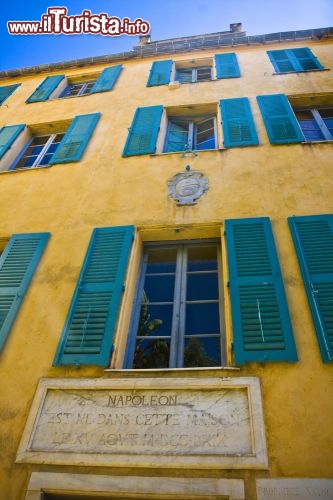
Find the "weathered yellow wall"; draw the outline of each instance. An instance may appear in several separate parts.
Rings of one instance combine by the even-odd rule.
[[[42,377],[115,377],[120,375],[91,367],[71,368],[51,367],[76,282],[93,227],[131,224],[144,228],[183,227],[209,224],[219,230],[226,218],[267,216],[271,218],[283,275],[299,357],[299,363],[250,364],[241,368],[234,376],[259,376],[262,384],[263,402],[270,470],[266,471],[207,471],[202,475],[245,478],[249,498],[255,498],[254,477],[333,477],[332,436],[333,399],[332,394],[332,367],[322,363],[286,218],[292,215],[333,213],[333,143],[270,146],[255,96],[273,93],[295,94],[332,92],[332,71],[275,75],[265,51],[278,46],[236,48],[242,78],[198,83],[171,90],[166,86],[147,88],[146,83],[152,59],[124,61],[124,68],[113,91],[84,97],[23,104],[45,75],[28,76],[0,82],[4,85],[19,82],[23,83],[0,109],[0,126],[21,123],[38,124],[73,118],[77,114],[101,112],[102,116],[80,162],[27,171],[0,173],[0,237],[8,237],[13,233],[49,231],[52,235],[20,310],[0,358],[1,385],[0,404],[0,499],[22,500],[31,470],[61,470],[55,467],[33,467],[13,463],[38,380]],[[135,109],[139,106],[161,104],[165,106],[217,102],[221,98],[249,96],[260,141],[260,146],[203,152],[196,157],[183,158],[175,154],[121,158],[122,152]],[[209,180],[209,190],[195,206],[179,207],[167,196],[167,180],[184,169],[186,164],[204,173]],[[326,68],[333,68],[332,41],[307,41],[296,45],[310,47]],[[118,357],[112,363],[120,368],[130,312],[128,305],[123,311],[117,334]],[[137,266],[134,261],[129,272],[128,304],[133,293]],[[103,69],[95,67],[70,69],[66,74],[84,74]],[[195,59],[213,55],[216,51],[203,51],[188,56]],[[229,376],[228,371],[208,370],[210,375]],[[190,376],[208,375],[206,370],[186,374]],[[66,467],[66,471],[86,471],[82,468]],[[201,474],[194,471],[182,471],[187,476]],[[187,59],[185,54],[172,57],[180,60]],[[182,376],[182,372],[172,372],[169,376]],[[156,474],[151,469],[138,474]],[[297,46],[285,43],[284,48]]]

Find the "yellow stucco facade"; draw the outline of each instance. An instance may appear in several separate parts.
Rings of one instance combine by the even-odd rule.
[[[1,126],[27,123],[32,131],[53,132],[52,124],[68,123],[76,115],[102,113],[80,162],[61,163],[43,168],[8,171],[8,154],[1,160],[0,187],[0,235],[3,248],[12,234],[50,232],[51,236],[13,323],[0,357],[1,386],[0,403],[0,498],[7,500],[25,500],[26,496],[32,473],[59,474],[57,485],[66,484],[66,493],[70,492],[68,474],[83,474],[88,478],[94,476],[123,477],[126,485],[126,476],[150,477],[158,495],[158,484],[166,483],[164,478],[183,478],[188,482],[201,480],[240,479],[244,481],[245,499],[257,500],[257,479],[333,479],[333,416],[332,365],[322,360],[297,258],[287,221],[288,217],[333,213],[332,141],[274,145],[270,143],[256,97],[265,94],[286,94],[290,100],[305,96],[309,104],[312,95],[333,109],[332,69],[333,65],[332,38],[324,38],[209,49],[117,61],[124,66],[112,91],[65,99],[54,99],[26,104],[26,100],[46,76],[62,73],[72,77],[100,73],[108,64],[95,64],[58,70],[7,77],[2,75],[1,85],[22,84],[0,108]],[[40,379],[109,379],[117,386],[117,380],[125,378],[133,381],[137,377],[149,379],[153,388],[155,377],[178,379],[257,377],[260,382],[268,461],[268,467],[248,468],[166,467],[142,466],[95,466],[83,462],[74,464],[16,462],[16,455]],[[136,288],[143,242],[221,237],[223,276],[221,280],[228,366],[221,368],[179,369],[144,371],[122,369]],[[233,330],[228,282],[229,278],[224,235],[225,219],[270,217],[285,288],[299,362],[264,362],[235,365],[232,350]],[[134,225],[136,229],[115,335],[114,350],[108,369],[96,366],[53,366],[54,358],[93,228]],[[122,153],[135,110],[139,107],[161,105],[167,109],[176,106],[194,107],[202,104],[216,107],[218,149],[184,157],[179,153],[158,153],[123,157]],[[165,59],[180,60],[212,58],[215,53],[236,53],[242,77],[218,79],[173,87],[169,85],[145,86],[152,62]],[[259,139],[259,146],[224,148],[218,103],[221,98],[248,97]],[[189,164],[192,170],[202,172],[209,182],[209,189],[194,205],[180,206],[168,194],[168,181]],[[276,74],[265,51],[308,46],[326,70]],[[205,498],[186,488],[174,496],[167,492],[151,498]],[[119,493],[123,497],[147,498],[139,488]],[[238,498],[215,493],[210,492],[209,498]],[[58,492],[54,486],[47,491]],[[113,490],[109,497],[117,498]]]

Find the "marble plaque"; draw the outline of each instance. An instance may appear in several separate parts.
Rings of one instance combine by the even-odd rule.
[[[17,456],[17,462],[85,464],[96,465],[174,467],[184,466],[217,467],[267,467],[267,458],[259,381],[255,378],[237,378],[223,379],[213,378],[163,379],[152,378],[144,379],[45,379],[40,382]]]
[[[282,479],[259,479],[256,481],[257,493],[257,500],[316,500],[320,499],[325,500],[333,500],[333,479],[304,479],[284,478]]]

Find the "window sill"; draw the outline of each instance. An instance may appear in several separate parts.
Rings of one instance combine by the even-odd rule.
[[[202,375],[207,372],[215,372],[219,371],[232,372],[239,372],[241,368],[233,366],[228,366],[224,367],[208,367],[204,368],[200,367],[188,368],[175,368],[153,369],[117,369],[107,368],[103,371],[109,374],[114,374],[120,376],[125,376],[123,375],[134,377],[142,376],[146,375],[150,377],[160,374],[175,376],[184,377],[185,373],[187,374]]]
[[[170,152],[158,152],[148,155],[152,157],[162,156],[173,155],[171,154],[183,155],[184,153],[184,158],[188,158],[195,155],[194,154],[188,151],[184,152],[185,151],[174,151]],[[193,152],[197,154],[196,155],[200,155],[201,153],[214,152],[222,152],[229,148],[215,148],[217,149],[212,149],[196,150]]]
[[[36,170],[47,169],[52,168],[53,165],[46,165],[44,166],[40,166],[24,168],[9,170],[0,171],[0,174],[16,173],[21,172],[31,171]]]
[[[333,143],[333,139],[329,139],[331,140],[326,140],[310,141],[305,141],[300,144],[304,145],[308,145],[319,144],[323,144],[327,143],[331,144]]]
[[[272,73],[272,76],[284,75],[289,74],[308,73],[316,72],[329,71],[330,71],[330,68],[324,68],[320,69],[303,70],[297,71],[298,70],[293,71],[283,72],[278,72]]]

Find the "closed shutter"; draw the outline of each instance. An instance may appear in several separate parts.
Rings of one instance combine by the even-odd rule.
[[[116,65],[118,66],[109,67],[104,69],[91,89],[90,93],[95,93],[109,91],[113,88],[122,69],[122,65]]]
[[[322,358],[324,362],[333,362],[333,215],[318,215],[316,216],[310,216],[292,217],[288,219],[289,224],[298,259],[307,295],[317,336]]]
[[[257,96],[257,99],[267,132],[271,144],[297,143],[306,141],[289,102],[286,96],[282,94],[273,94],[271,95],[267,95]]]
[[[173,61],[171,60],[166,60],[164,61],[157,61],[153,62],[150,72],[147,84],[148,87],[169,84]]]
[[[112,344],[119,311],[133,236],[133,226],[103,228],[94,230],[80,275],[55,359],[54,365],[78,365],[82,364],[108,366],[113,346]]]
[[[318,60],[314,55],[309,48],[297,48],[295,49],[289,49],[292,54],[297,61],[298,67],[301,70],[306,71],[310,71],[319,69],[320,71],[323,67]]]
[[[234,53],[226,53],[224,54],[215,54],[216,76],[218,79],[227,78],[233,78],[241,76],[236,54]]]
[[[20,84],[9,85],[0,87],[0,106],[21,84],[19,83]]]
[[[270,222],[268,218],[253,218],[249,219],[226,220],[226,238],[228,259],[235,360],[236,364],[251,362],[280,361],[297,361],[297,355],[279,263]]]
[[[47,100],[65,77],[65,75],[55,75],[46,77],[33,93],[26,101],[26,103],[38,102]]]
[[[152,106],[137,108],[129,132],[123,153],[123,156],[127,156],[147,154],[152,154],[155,152],[160,123],[163,110],[163,106],[159,105],[157,106]]]
[[[0,159],[2,158],[7,151],[12,145],[20,133],[24,130],[25,126],[24,124],[22,124],[18,125],[4,126],[0,131]]]
[[[73,162],[79,161],[89,141],[99,119],[101,115],[100,113],[92,113],[94,114],[80,115],[75,117],[51,159],[50,164]]]
[[[2,349],[23,299],[26,291],[40,259],[49,237],[49,233],[32,233],[30,234],[19,234],[13,235],[0,258],[0,350]]]
[[[274,68],[277,73],[282,73],[295,72],[319,70],[324,69],[318,60],[313,54],[310,49],[305,47],[305,48],[288,49],[280,50],[267,51],[269,58]]]
[[[234,98],[232,99],[222,99],[220,102],[224,140],[225,147],[246,146],[255,145],[259,144],[258,138],[255,127],[248,98]]]
[[[290,58],[290,54],[288,50],[274,50],[272,51],[267,51],[267,53],[272,64],[276,72],[279,73],[292,72],[296,71],[294,67],[293,62]]]

